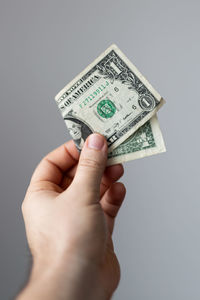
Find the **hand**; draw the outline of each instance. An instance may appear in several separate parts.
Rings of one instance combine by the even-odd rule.
[[[125,195],[125,189],[123,183],[115,183],[124,174],[122,165],[111,166],[106,168],[107,152],[107,142],[100,134],[92,134],[85,143],[79,159],[79,154],[72,141],[61,146],[49,154],[40,162],[33,175],[24,200],[22,207],[28,241],[33,258],[33,266],[29,284],[22,293],[19,299],[69,299],[105,299],[109,299],[116,288],[120,278],[120,270],[118,261],[113,248],[112,236],[114,221]]]

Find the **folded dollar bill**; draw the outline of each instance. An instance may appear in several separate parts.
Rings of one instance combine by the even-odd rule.
[[[141,155],[133,149],[132,154],[123,151],[127,145],[127,141],[133,145],[132,138],[135,140],[135,132],[143,125],[155,115],[159,108],[163,105],[164,101],[158,93],[121,51],[116,45],[112,45],[82,72],[59,92],[55,98],[56,102],[71,136],[80,151],[87,137],[94,132],[98,132],[106,137],[108,144],[109,159],[107,163],[112,164],[132,159],[137,158],[145,153],[155,152],[155,150],[149,150],[139,149],[143,151]],[[153,129],[158,128],[158,123],[156,117],[147,123]]]
[[[108,155],[108,160],[107,165],[112,165],[129,161],[141,158],[160,153],[165,152],[166,150],[164,142],[156,114],[148,121],[142,126],[131,136],[125,141],[111,152]]]

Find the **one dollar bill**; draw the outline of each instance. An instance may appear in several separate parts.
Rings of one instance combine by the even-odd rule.
[[[108,152],[111,152],[121,144],[135,132],[139,128],[149,120],[158,110],[164,102],[164,101],[158,93],[137,69],[120,50],[116,45],[112,45],[63,89],[58,94],[55,98],[56,102],[71,135],[78,149],[81,149],[88,135],[94,132],[98,132],[106,137],[108,144]]]

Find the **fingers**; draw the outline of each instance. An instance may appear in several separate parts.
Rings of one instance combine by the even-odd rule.
[[[126,190],[123,184],[119,182],[115,183],[105,192],[105,193],[100,202],[102,208],[104,212],[107,217],[107,220],[110,233],[112,234],[114,225],[114,220],[117,215],[118,212],[124,199],[126,192]]]
[[[107,143],[105,139],[102,135],[98,134],[93,134],[88,137],[85,143],[81,153],[77,169],[72,185],[81,191],[82,195],[88,195],[88,201],[91,202],[98,201],[99,197],[100,185],[103,173],[106,165],[107,157]]]
[[[75,146],[73,141],[70,141],[65,144],[62,145],[48,154],[48,155],[44,157],[37,167],[32,177],[31,182],[32,183],[38,181],[48,181],[56,184],[60,184],[64,172],[74,166],[77,162],[79,158],[79,153]]]
[[[106,168],[102,178],[100,189],[100,196],[102,196],[111,185],[123,176],[124,173],[124,169],[122,165],[120,164],[116,165],[110,166]]]
[[[101,182],[100,189],[100,198],[105,193],[107,189],[123,175],[124,171],[123,166],[120,164],[116,165],[115,165],[107,167],[104,172]],[[63,176],[63,178],[61,184],[61,186],[63,189],[64,190],[70,185],[75,175],[77,169],[77,165],[73,167]]]

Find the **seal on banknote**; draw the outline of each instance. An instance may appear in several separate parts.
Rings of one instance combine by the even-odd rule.
[[[114,115],[116,111],[116,107],[114,103],[110,100],[109,99],[105,99],[105,100],[100,101],[97,107],[97,111],[100,116],[106,119],[110,118]]]
[[[68,114],[64,117],[64,119],[70,134],[75,144],[79,151],[81,150],[85,141],[89,135],[93,133],[93,131],[86,123],[79,119],[75,117]]]

